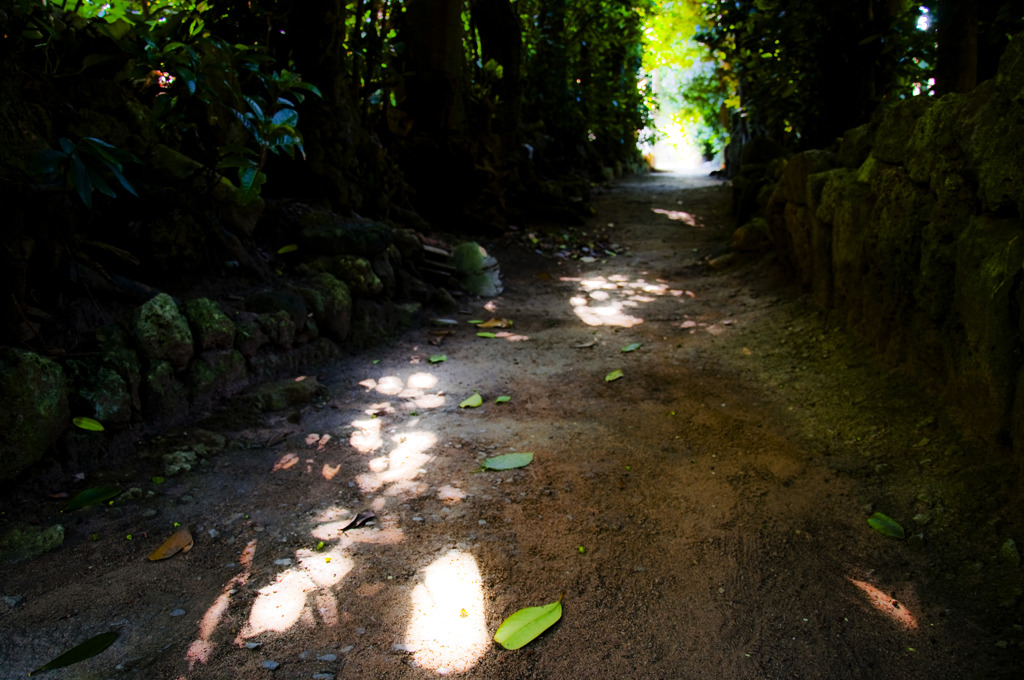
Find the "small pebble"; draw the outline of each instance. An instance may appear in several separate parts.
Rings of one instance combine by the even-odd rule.
[[[212,538],[217,538],[218,535],[219,537],[219,533],[220,532],[215,529],[212,529],[208,530],[208,535]]]
[[[250,650],[259,648],[260,647],[262,643],[258,642],[247,642],[246,644],[245,642],[245,647]]]
[[[280,664],[277,661],[268,660],[263,662],[263,667],[270,670],[274,670],[278,668]]]
[[[328,673],[316,673],[311,676],[315,680],[334,680],[335,677],[334,674]]]
[[[289,566],[293,563],[292,559],[288,558],[283,558],[274,560],[274,564],[278,566]]]
[[[412,519],[412,521],[416,522],[420,522],[424,521],[424,518],[419,516],[414,516]]]
[[[158,513],[156,509],[151,508],[147,508],[141,512],[141,517],[145,519],[149,519],[155,517]]]
[[[183,505],[191,504],[194,500],[191,495],[186,494],[180,497],[178,502]]]
[[[345,654],[349,653],[350,652],[354,649],[354,645],[349,645],[345,647],[344,647],[339,650],[340,653]]]
[[[360,627],[355,629],[355,633],[358,635],[363,635],[367,632],[365,627]]]
[[[487,523],[487,521],[482,519],[478,521],[478,525],[486,525]]]
[[[317,661],[331,662],[336,660],[337,656],[334,654],[324,654],[317,657]]]
[[[186,612],[183,608],[178,608],[170,612],[170,616],[175,617],[181,616],[185,614]]]

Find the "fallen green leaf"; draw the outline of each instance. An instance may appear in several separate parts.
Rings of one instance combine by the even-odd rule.
[[[325,547],[325,543],[323,541],[319,541],[317,544],[315,549],[318,551],[322,551]]]
[[[379,364],[381,360],[379,359],[374,359],[372,362],[373,365],[375,365]]]
[[[89,639],[30,672],[30,676],[39,672],[65,667],[82,661],[97,655],[108,647],[117,639],[118,635],[117,631],[109,631]]]
[[[153,483],[158,485],[164,483],[165,479],[161,476],[155,476],[151,479]]]
[[[444,362],[447,361],[447,356],[444,354],[437,354],[429,357],[429,361],[431,364]]]
[[[635,342],[625,346],[620,349],[624,353],[632,352],[642,347],[642,343]]]
[[[484,323],[484,320],[480,320],[474,319],[476,320],[471,320],[466,323],[468,323],[474,325]]]
[[[290,244],[282,247],[278,249],[277,254],[285,254],[297,251],[299,247],[295,244]]]
[[[617,380],[623,377],[623,370],[617,369],[609,373],[605,377],[605,381],[609,382]]]
[[[905,539],[905,533],[903,527],[893,519],[880,512],[877,512],[867,519],[868,524],[877,532],[885,536],[900,539]]]
[[[578,547],[578,550],[579,554],[585,554],[586,550],[586,548],[582,545]]]
[[[530,642],[560,619],[562,614],[561,597],[556,601],[544,606],[524,608],[507,617],[499,627],[494,636],[495,641],[508,650],[518,649]]]
[[[501,455],[486,459],[480,463],[480,470],[505,470],[514,469],[526,466],[532,461],[534,456],[533,452],[526,452],[524,453],[513,453]]]
[[[501,395],[496,398],[495,403],[506,403],[510,401],[512,397],[505,395]]]
[[[468,407],[473,408],[478,407],[482,405],[482,400],[481,396],[477,392],[475,394],[469,397],[464,400],[459,404],[460,408],[466,408]]]
[[[108,486],[84,490],[70,500],[63,509],[64,512],[68,512],[83,508],[90,505],[104,502],[113,498],[121,493],[121,488],[114,486]]]
[[[487,338],[495,338],[497,334],[490,332],[478,332],[477,335],[478,337]]]
[[[90,431],[104,431],[104,427],[101,423],[94,419],[86,417],[75,417],[72,421],[74,425],[82,429]]]

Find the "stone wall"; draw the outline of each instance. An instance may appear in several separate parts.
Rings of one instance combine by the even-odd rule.
[[[227,397],[234,396],[271,378],[294,375],[337,358],[343,349],[359,349],[379,344],[400,330],[412,326],[424,307],[450,312],[456,304],[447,289],[422,281],[416,262],[423,252],[417,234],[379,223],[349,219],[308,211],[299,223],[286,224],[285,231],[296,240],[295,252],[308,254],[268,283],[218,301],[205,298],[179,300],[166,293],[155,294],[116,322],[89,331],[84,347],[72,354],[47,356],[23,349],[0,349],[0,458],[0,481],[13,479],[49,455],[61,462],[99,461],[107,450],[143,435],[182,423]],[[102,431],[86,431],[72,425],[81,416],[101,423]]]
[[[809,151],[776,162],[769,176],[777,182],[759,194],[776,251],[821,308],[829,309],[890,359],[909,366],[922,377],[937,378],[944,385],[949,404],[971,430],[1024,453],[1024,276],[1024,41],[1024,33],[1011,40],[996,77],[968,93],[906,99],[888,108],[875,123],[851,130],[830,150]]]

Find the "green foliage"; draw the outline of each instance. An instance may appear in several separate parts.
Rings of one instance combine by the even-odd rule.
[[[554,139],[558,147],[550,155],[567,157],[588,145],[604,161],[635,159],[638,134],[650,121],[648,102],[650,83],[641,81],[643,58],[643,8],[650,5],[645,1],[636,4],[598,0],[569,3],[565,0],[524,0],[516,5],[524,27],[525,76],[530,85],[524,104],[526,123],[541,122],[546,135]]]
[[[933,40],[916,27],[922,6],[910,3],[890,3],[889,8],[901,8],[889,17],[879,8],[870,16],[851,0],[824,5],[812,0],[710,0],[704,3],[704,18],[696,38],[722,66],[719,77],[733,77],[742,96],[739,110],[752,134],[761,134],[797,145],[829,143],[837,132],[865,121],[873,107],[886,98],[905,96],[921,90],[929,75]]]
[[[128,77],[148,95],[152,120],[165,142],[200,160],[209,172],[211,187],[222,170],[236,171],[244,200],[257,197],[266,179],[264,171],[269,154],[306,157],[299,127],[299,106],[308,95],[323,96],[314,85],[304,82],[294,68],[281,68],[267,50],[250,40],[234,44],[214,34],[215,27],[235,28],[238,22],[206,0],[157,0],[141,3],[130,0],[62,0],[48,3],[20,2],[16,10],[28,52],[39,54],[50,76],[74,75],[96,65],[115,59],[128,64],[119,77]],[[125,162],[138,162],[138,158],[99,139],[86,137],[76,141],[61,137],[58,150],[44,151],[37,159],[37,170],[45,175],[61,177],[90,208],[94,191],[113,197],[110,179],[115,179],[128,193],[137,193],[123,174]],[[80,48],[83,35],[95,38],[91,44],[106,51],[85,54],[77,72],[63,65]]]
[[[112,177],[128,192],[136,197],[138,194],[124,175],[124,164],[130,162],[138,163],[139,159],[129,152],[96,138],[88,137],[81,138],[77,143],[63,136],[59,141],[59,149],[47,149],[37,155],[35,169],[44,176],[55,177],[74,190],[84,204],[91,209],[93,202],[93,191],[112,197],[117,197],[107,178]]]
[[[299,74],[287,69],[273,70],[276,60],[261,49],[241,44],[232,44],[207,32],[202,14],[176,22],[179,30],[187,30],[188,36],[178,40],[162,31],[141,36],[145,45],[141,71],[159,75],[160,90],[155,97],[154,108],[156,122],[165,133],[196,145],[208,168],[219,170],[236,169],[243,200],[251,200],[258,196],[266,178],[264,171],[269,152],[295,158],[296,151],[305,158],[302,136],[298,129],[298,106],[309,94],[323,96],[317,87],[302,81]],[[233,120],[240,128],[231,126]]]

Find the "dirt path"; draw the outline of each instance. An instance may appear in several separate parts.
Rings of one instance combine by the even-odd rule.
[[[811,312],[761,264],[739,263],[718,272],[701,264],[728,236],[728,189],[714,181],[661,174],[621,182],[600,199],[594,226],[629,252],[589,265],[498,247],[507,293],[490,303],[467,302],[455,333],[435,347],[427,327],[319,375],[332,392],[326,407],[260,416],[234,411],[205,423],[228,439],[193,430],[141,445],[139,465],[113,479],[143,489],[142,499],[67,515],[65,547],[36,561],[0,570],[0,677],[16,679],[75,643],[112,628],[121,634],[114,646],[89,661],[50,674],[55,678],[429,678],[443,673],[478,678],[1011,678],[1020,668],[1019,569],[998,557],[1000,543],[1020,525],[997,521],[1003,501],[996,471],[949,427],[935,406]],[[551,602],[563,595],[564,618],[532,644],[511,653],[489,641],[501,620],[519,608]],[[203,466],[157,485],[148,481],[161,454],[200,443],[211,448]],[[191,528],[196,547],[161,563],[144,559],[177,524]],[[472,473],[482,458],[514,451],[536,453],[533,463],[517,471]],[[873,532],[864,521],[876,509],[899,519],[911,536],[904,543]],[[9,507],[6,512],[56,522],[60,505],[48,500],[44,507]],[[515,326],[481,339],[466,320],[512,319]],[[340,528],[365,509],[376,513],[375,523],[343,533]],[[458,406],[475,392],[484,398],[478,409]]]

